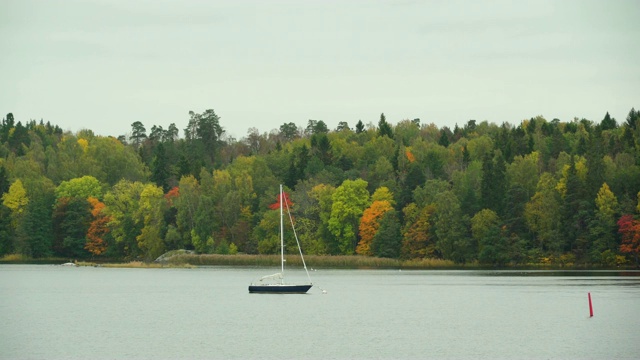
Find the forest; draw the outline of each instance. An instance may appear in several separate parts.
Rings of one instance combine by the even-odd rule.
[[[336,129],[329,129],[323,120],[310,120],[302,126],[291,122],[265,133],[251,127],[243,139],[228,137],[216,111],[188,112],[188,126],[180,131],[173,122],[166,127],[135,122],[119,136],[100,136],[87,129],[72,133],[43,120],[18,121],[8,112],[0,125],[0,257],[152,261],[169,250],[188,249],[203,254],[271,254],[279,252],[279,211],[274,210],[280,183],[285,185],[303,252],[316,255],[348,255],[401,259],[444,259],[460,264],[484,264],[494,266],[545,264],[561,266],[637,266],[640,247],[640,112],[632,108],[625,120],[618,121],[606,113],[601,121],[574,118],[568,122],[539,116],[514,124],[469,120],[452,128],[420,123],[420,119],[405,119],[390,123],[383,114],[366,124],[340,122]],[[293,234],[285,238],[287,252],[298,252]]]

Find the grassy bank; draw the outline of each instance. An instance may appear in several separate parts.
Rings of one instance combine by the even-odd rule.
[[[355,255],[351,256],[340,255],[336,256],[319,256],[309,255],[304,257],[308,268],[361,269],[407,269],[472,270],[587,270],[615,270],[634,269],[630,267],[604,267],[595,265],[577,264],[566,265],[556,264],[526,264],[508,265],[500,267],[477,263],[457,264],[448,260],[426,258],[422,259],[406,260],[360,256]],[[280,267],[280,255],[254,255],[242,254],[230,255],[208,254],[184,254],[173,256],[167,259],[166,264],[177,266],[193,265],[198,266],[245,266]],[[302,267],[302,262],[299,256],[291,255],[286,256],[287,267]]]
[[[0,257],[0,264],[44,264],[42,265],[51,264],[61,264],[69,261],[69,259],[50,257],[52,258],[36,258],[36,259],[19,254],[8,254]]]
[[[416,269],[433,269],[457,268],[461,267],[448,260],[430,259],[405,261],[394,259],[359,256],[317,256],[309,255],[304,258],[308,268],[323,268],[356,269],[368,268],[385,269],[411,268]],[[204,254],[200,255],[180,255],[172,257],[166,263],[177,265],[189,264],[199,266],[255,266],[276,267],[280,266],[280,255],[249,255],[245,254],[229,255]],[[286,256],[286,261],[288,266],[297,267],[302,267],[302,262],[299,256]]]
[[[114,268],[195,268],[196,266],[186,263],[181,264],[165,263],[158,263],[154,262],[148,263],[140,261],[133,261],[125,263],[107,263],[96,265],[95,266]],[[77,264],[82,266],[85,264],[79,263]]]

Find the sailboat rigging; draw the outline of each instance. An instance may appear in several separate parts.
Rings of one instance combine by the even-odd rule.
[[[292,294],[304,294],[313,286],[304,259],[298,238],[293,225],[293,219],[291,216],[288,203],[285,199],[284,193],[282,185],[280,185],[279,203],[280,211],[280,239],[281,271],[275,274],[264,276],[258,280],[258,284],[254,283],[249,285],[249,293],[269,293]],[[309,280],[309,284],[287,284],[284,280],[284,266],[285,262],[284,251],[284,206],[286,206],[293,231],[305,271]]]

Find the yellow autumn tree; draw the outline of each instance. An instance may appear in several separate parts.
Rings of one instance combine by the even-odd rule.
[[[2,194],[1,201],[2,199],[2,204],[11,210],[11,225],[15,230],[22,219],[29,201],[26,190],[20,179],[16,179],[9,188],[7,193]]]
[[[617,199],[613,192],[610,189],[607,183],[605,182],[600,189],[595,200],[600,216],[610,221],[614,221],[616,210],[617,212],[618,203]]]
[[[5,206],[9,208],[13,212],[17,214],[21,214],[24,210],[29,202],[26,191],[20,179],[18,179],[13,182],[9,188],[8,192],[2,195],[2,201]]]
[[[403,209],[406,222],[403,232],[403,238],[401,252],[402,258],[409,259],[435,257],[435,244],[430,235],[430,219],[436,209],[435,205],[431,204],[420,209],[415,203],[411,203]]]
[[[391,192],[387,187],[383,186],[375,190],[371,198],[373,202],[374,201],[387,201],[392,205],[396,204],[395,203],[393,196]]]
[[[356,253],[361,255],[372,256],[371,245],[372,241],[380,226],[380,221],[383,215],[388,211],[392,209],[391,203],[387,200],[377,200],[372,203],[370,207],[364,210],[359,227],[360,240],[356,248]]]
[[[137,221],[143,225],[141,232],[136,238],[139,247],[145,255],[145,260],[151,260],[156,258],[164,252],[165,248],[161,235],[162,228],[166,226],[164,218],[164,212],[167,205],[162,188],[152,184],[146,184],[140,194],[139,208],[136,215]]]
[[[576,156],[574,165],[577,177],[582,181],[585,181],[588,170],[586,166],[586,158],[580,156]],[[563,198],[565,197],[567,191],[566,186],[567,180],[571,166],[566,163],[561,170],[562,175],[560,179],[557,184],[556,188]]]
[[[77,142],[85,153],[87,152],[89,144],[87,140],[83,138],[79,139],[78,138]]]

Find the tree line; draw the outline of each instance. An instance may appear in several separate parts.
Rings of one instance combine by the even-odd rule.
[[[181,137],[177,125],[147,127],[138,120],[123,136],[97,136],[89,128],[73,134],[47,122],[30,120],[22,124],[9,112],[0,125],[0,255],[17,254],[35,258],[60,257],[79,259],[141,259],[149,261],[172,249],[190,249],[200,253],[233,253],[268,254],[279,252],[279,211],[272,210],[281,182],[285,186],[304,253],[323,255],[353,254],[404,259],[441,258],[463,264],[475,262],[499,266],[514,264],[541,264],[616,266],[637,263],[640,250],[640,112],[632,108],[625,120],[619,123],[607,113],[601,121],[578,119],[564,122],[539,116],[513,124],[471,120],[452,129],[409,119],[390,124],[382,113],[376,123],[358,121],[353,128],[345,122],[330,130],[323,120],[308,120],[305,128],[289,122],[264,134],[254,127],[240,140],[227,136],[215,111],[191,112]],[[293,234],[285,237],[288,252],[297,252]]]

